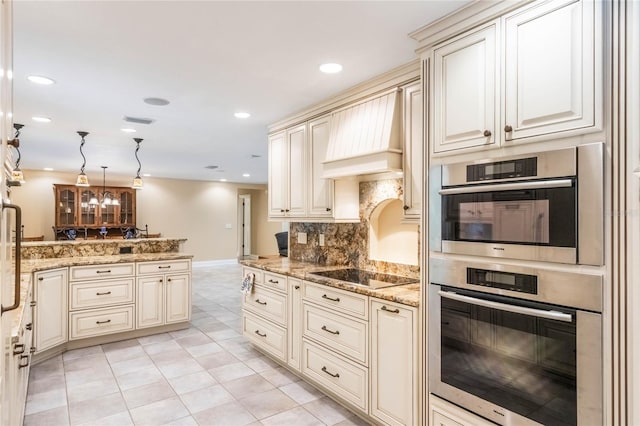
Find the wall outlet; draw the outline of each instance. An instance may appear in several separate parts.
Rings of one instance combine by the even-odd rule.
[[[324,246],[325,244],[325,235],[322,233],[320,233],[319,236],[319,246]]]
[[[297,242],[300,244],[307,244],[307,234],[304,232],[299,232],[297,235]]]

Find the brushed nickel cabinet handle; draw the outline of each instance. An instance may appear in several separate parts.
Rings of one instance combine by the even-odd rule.
[[[109,320],[101,321],[96,321],[96,324],[101,324],[110,323],[111,321],[111,319],[107,319]]]
[[[96,295],[99,296],[103,295],[107,295],[111,294],[111,291],[106,291],[108,292],[97,292]]]
[[[35,301],[31,301],[30,304],[31,307],[35,307],[37,304],[37,302]]]
[[[98,274],[107,273],[111,273],[111,270],[102,270],[104,271],[99,270],[95,272]]]
[[[171,265],[166,265],[168,266],[158,266],[158,269],[170,269],[171,267]]]
[[[256,299],[255,302],[262,305],[267,305],[267,302],[264,302],[259,299]]]
[[[492,134],[492,132],[488,130],[485,130],[483,133],[484,136],[486,137],[490,137]]]
[[[334,298],[329,297],[325,294],[323,294],[322,298],[332,301],[336,302],[340,302],[340,298],[338,297],[334,299]]]
[[[29,323],[25,325],[26,330],[27,330],[31,331],[33,328],[33,324],[31,323]]]
[[[512,126],[508,125],[507,124],[504,128],[504,131],[508,133],[513,131],[513,130]]]
[[[261,337],[263,337],[263,338],[267,336],[267,335],[265,332],[264,334],[259,331],[260,330],[255,330],[255,332],[254,333]]]
[[[20,358],[19,365],[18,363],[18,368],[21,369],[27,367],[29,364],[29,355],[21,355]],[[26,361],[26,362],[23,361],[27,360]]]
[[[339,373],[336,373],[334,374],[328,371],[329,370],[325,367],[327,366],[323,366],[321,370],[327,374],[335,378],[339,378],[340,377]]]
[[[277,280],[269,279],[268,282],[271,283],[276,284],[280,282]]]
[[[398,308],[394,309],[390,309],[385,306],[387,305],[383,305],[381,309],[381,310],[386,311],[392,313],[398,313],[400,312]]]
[[[19,343],[15,344],[14,345],[13,354],[16,355],[18,355],[24,353],[25,349],[25,344]]]
[[[340,334],[339,330],[335,330],[335,331],[329,329],[324,325],[320,328],[323,330],[327,332],[335,335],[339,335]]]

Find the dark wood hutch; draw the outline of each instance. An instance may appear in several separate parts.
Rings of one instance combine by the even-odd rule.
[[[107,238],[121,238],[131,236],[130,231],[137,237],[136,218],[136,190],[125,187],[80,187],[73,185],[54,184],[55,200],[55,217],[54,236],[56,240]],[[108,191],[112,196],[118,200],[118,205],[100,205],[91,205],[90,200],[95,197],[99,200],[104,191]]]

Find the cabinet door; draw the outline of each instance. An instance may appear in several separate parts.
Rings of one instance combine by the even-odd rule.
[[[135,226],[136,222],[136,190],[132,189],[120,189],[118,192],[119,203],[120,202],[118,223],[123,226]]]
[[[505,113],[505,141],[595,126],[595,105],[594,52],[595,48],[594,25],[594,6],[600,2],[568,0],[554,0],[517,12],[505,18],[504,62],[505,66],[505,87],[504,91]],[[509,133],[507,127],[512,129]]]
[[[165,305],[166,303],[165,320],[166,323],[172,323],[186,321],[190,320],[191,314],[191,280],[189,274],[176,274],[174,275],[167,275],[165,281]]]
[[[288,153],[285,133],[284,131],[269,136],[268,180],[268,192],[269,216],[284,216],[287,208],[288,176]]]
[[[164,281],[164,276],[157,276],[141,277],[137,278],[137,316],[136,327],[139,328],[157,326],[164,324],[164,317],[163,313],[164,309],[163,293]]]
[[[333,188],[334,184],[332,179],[326,179],[322,178],[323,172],[323,162],[325,161],[330,131],[330,115],[328,115],[309,122],[309,139],[310,169],[309,173],[310,179],[310,186],[309,216],[320,217],[324,216],[331,217],[333,214]]]
[[[421,86],[421,82],[417,82],[408,86],[403,89],[403,114],[404,136],[403,154],[404,170],[404,192],[403,190],[404,204],[403,208],[405,218],[419,218],[421,213],[422,179],[423,149],[422,131],[423,115],[423,100]]]
[[[289,154],[289,177],[288,181],[289,197],[288,207],[286,210],[287,216],[304,216],[306,213],[306,196],[307,190],[306,183],[307,167],[306,144],[306,124],[304,124],[287,130],[287,138]]]
[[[395,425],[412,425],[417,424],[417,396],[418,392],[417,379],[417,313],[415,309],[371,298],[371,414],[386,424]]]
[[[290,314],[288,320],[288,348],[287,361],[290,367],[300,372],[301,364],[302,327],[302,281],[289,277],[288,280],[289,291],[288,296],[289,310]]]
[[[85,188],[80,190],[80,198],[79,221],[79,226],[94,226],[98,224],[98,206],[96,203],[98,196],[97,192],[90,188]]]
[[[67,269],[63,268],[44,272],[35,272],[34,279],[36,290],[36,344],[37,351],[40,352],[57,345],[66,342],[68,337],[68,323],[67,319],[68,313],[68,276]]]
[[[498,87],[497,80],[499,75],[496,44],[497,22],[494,22],[484,28],[471,32],[435,48],[433,55],[433,99],[434,153],[470,147],[495,145],[495,137],[499,113],[499,103],[495,100]]]
[[[56,205],[55,212],[56,210],[55,222],[57,227],[75,226],[77,221],[76,219],[77,211],[78,196],[76,187],[72,186],[55,186],[56,196]]]

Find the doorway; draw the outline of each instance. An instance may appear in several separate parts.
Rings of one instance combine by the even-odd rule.
[[[239,227],[239,239],[238,248],[239,256],[249,256],[251,253],[251,194],[243,194],[239,196],[238,203],[239,221],[238,219]]]

